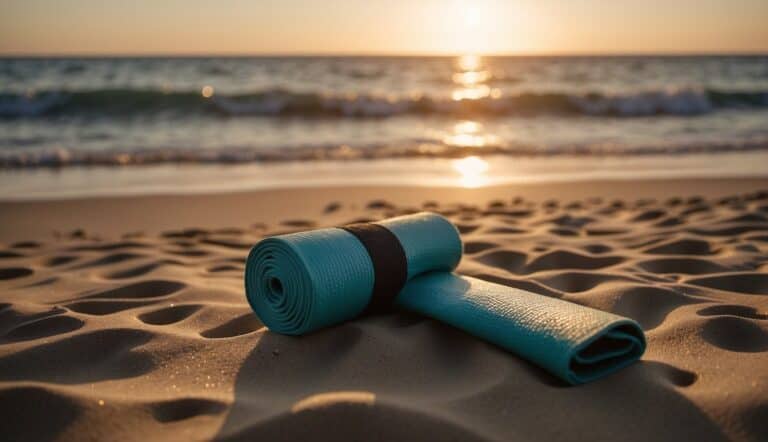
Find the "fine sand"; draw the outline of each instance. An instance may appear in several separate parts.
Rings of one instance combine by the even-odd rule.
[[[209,195],[104,198],[0,203],[0,433],[3,440],[319,440],[334,439],[357,440],[768,440],[768,190],[768,180],[694,180],[523,185],[478,190],[410,188],[301,189]],[[284,337],[265,330],[245,301],[242,279],[245,256],[252,245],[266,235],[392,216],[420,209],[443,213],[459,226],[466,250],[458,272],[631,317],[645,328],[649,347],[641,362],[595,383],[571,388],[519,358],[454,329],[413,314],[399,313],[363,318],[304,337]]]

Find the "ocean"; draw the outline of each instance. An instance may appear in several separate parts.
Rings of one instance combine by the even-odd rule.
[[[768,152],[768,55],[725,55],[721,56],[483,57],[469,55],[458,57],[376,57],[0,58],[0,166],[4,171],[90,165],[269,164],[301,162],[480,158],[499,157],[510,163],[515,159],[604,158],[637,160],[646,155],[665,157]]]

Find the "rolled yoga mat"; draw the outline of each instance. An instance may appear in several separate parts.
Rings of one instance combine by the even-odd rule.
[[[245,290],[248,301],[262,322],[275,333],[301,335],[354,318],[364,313],[385,311],[393,305],[417,312],[459,328],[521,356],[571,384],[590,382],[625,367],[640,358],[645,349],[645,337],[639,325],[633,320],[561,300],[452,273],[461,259],[462,245],[458,231],[447,219],[437,214],[423,212],[382,221],[275,236],[260,241],[249,253],[245,271]]]

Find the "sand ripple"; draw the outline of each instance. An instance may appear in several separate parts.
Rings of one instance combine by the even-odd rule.
[[[642,362],[604,380],[571,389],[532,365],[454,329],[405,312],[364,318],[298,339],[269,333],[251,312],[242,293],[243,262],[249,247],[263,236],[350,221],[373,220],[418,210],[377,199],[358,209],[333,201],[313,219],[287,219],[278,224],[214,230],[187,228],[149,237],[138,235],[111,241],[78,235],[49,242],[23,241],[0,246],[0,407],[4,412],[3,434],[10,440],[77,439],[141,439],[304,440],[328,438],[358,440],[556,440],[588,437],[595,440],[765,440],[768,403],[768,197],[765,192],[711,200],[702,198],[606,202],[598,197],[582,201],[529,201],[519,197],[489,202],[487,206],[446,205],[430,200],[423,207],[448,215],[460,229],[467,253],[458,272],[636,318],[647,332],[650,347]]]

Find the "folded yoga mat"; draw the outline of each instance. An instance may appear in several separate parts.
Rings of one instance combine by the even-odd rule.
[[[638,360],[645,350],[645,338],[639,325],[630,319],[557,299],[450,273],[461,260],[462,246],[457,229],[444,217],[431,213],[419,213],[377,222],[282,235],[261,240],[251,251],[246,262],[245,288],[248,301],[263,323],[272,331],[292,335],[300,335],[351,319],[363,313],[385,310],[393,304],[428,316],[464,330],[519,355],[572,384],[589,382],[613,372]]]

